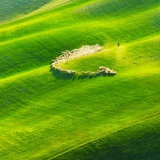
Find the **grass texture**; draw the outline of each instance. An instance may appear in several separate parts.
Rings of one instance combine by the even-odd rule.
[[[160,87],[159,83],[160,75],[160,18],[159,14],[160,6],[160,2],[156,0],[139,0],[135,1],[121,0],[68,0],[64,1],[60,0],[50,1],[32,1],[30,9],[25,10],[24,4],[29,4],[27,0],[6,1],[7,9],[6,15],[2,10],[0,22],[0,120],[0,159],[4,160],[8,159],[17,160],[55,159],[60,160],[66,159],[71,160],[135,160],[139,159],[144,160],[157,160],[160,156],[160,134],[160,120],[158,116],[160,111],[159,101]],[[100,52],[72,60],[67,63],[60,64],[65,68],[80,71],[88,70],[95,71],[102,65],[117,70],[117,75],[113,77],[81,78],[71,78],[54,76],[50,70],[50,66],[51,60],[60,55],[62,51],[78,48],[84,45],[92,45],[97,43],[102,45],[104,49]],[[19,19],[5,22],[9,18],[14,19],[15,15],[19,15]],[[18,6],[18,10],[10,10],[10,7],[14,9]],[[27,12],[28,16],[24,16]]]

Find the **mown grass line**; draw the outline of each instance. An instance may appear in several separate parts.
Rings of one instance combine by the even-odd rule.
[[[104,96],[103,100],[105,100],[105,98],[108,102],[109,98],[111,102],[112,102],[113,98],[111,100],[110,98],[113,96],[116,96],[114,95],[114,91],[116,88],[116,87],[118,84],[119,85],[118,79],[109,79],[104,81],[104,78],[99,78],[94,80],[95,81],[95,83],[93,83],[93,80],[91,80],[83,81],[83,83],[78,80],[78,81],[73,83],[73,82],[71,83],[72,85],[73,90],[71,91],[69,91],[68,89],[72,90],[71,89],[69,83],[67,88],[66,83],[63,82],[65,81],[61,81],[65,84],[61,85],[66,87],[64,88],[63,86],[61,89],[57,86],[57,89],[59,88],[59,92],[58,89],[57,91],[54,89],[51,93],[51,91],[53,88],[51,84],[52,83],[57,83],[57,84],[60,82],[56,81],[58,82],[52,81],[50,81],[50,85],[49,83],[47,89],[45,84],[46,92],[46,94],[43,89],[44,88],[42,88],[41,92],[39,87],[39,95],[41,98],[41,100],[40,100],[35,103],[34,96],[35,98],[35,99],[39,99],[37,95],[36,95],[37,93],[32,94],[32,96],[34,97],[30,98],[30,100],[33,99],[33,103],[31,100],[30,104],[31,102],[30,106],[29,103],[25,108],[21,108],[21,106],[19,106],[20,110],[16,111],[16,107],[14,107],[14,109],[15,115],[13,112],[12,113],[10,108],[10,112],[8,116],[10,117],[9,120],[10,122],[12,118],[12,122],[16,123],[16,121],[20,118],[17,117],[21,116],[19,117],[24,117],[26,119],[25,121],[23,120],[24,125],[26,120],[26,122],[31,118],[32,119],[31,117],[33,117],[35,124],[30,125],[29,129],[30,128],[36,128],[32,126],[38,125],[37,126],[38,128],[40,127],[42,118],[44,118],[43,123],[43,124],[47,124],[45,122],[47,117],[46,116],[48,116],[49,119],[48,119],[49,121],[52,120],[49,125],[51,125],[52,127],[54,121],[57,122],[53,119],[55,118],[51,118],[55,113],[57,114],[57,109],[59,110],[58,113],[60,114],[58,114],[60,117],[61,113],[64,117],[65,113],[63,112],[64,108],[63,105],[67,107],[68,108],[67,111],[68,109],[70,110],[66,112],[68,112],[66,116],[69,114],[72,117],[74,114],[75,124],[77,124],[77,122],[80,126],[78,118],[76,121],[75,116],[76,118],[81,117],[81,107],[83,106],[82,111],[84,107],[85,108],[87,109],[86,112],[89,108],[90,111],[89,106],[92,105],[92,111],[96,112],[97,108],[98,110],[104,105],[104,111],[103,111],[97,114],[98,119],[100,120],[98,123],[98,124],[100,123],[101,125],[98,126],[101,126],[102,125],[102,128],[100,133],[102,133],[105,126],[106,125],[105,123],[107,122],[105,122],[101,124],[101,120],[103,122],[103,118],[101,119],[102,113],[103,112],[105,112],[106,108],[105,110],[105,106],[104,104],[106,104],[106,102],[102,103],[100,108],[99,109],[91,103],[91,104],[88,101],[87,104],[82,102],[83,101],[81,97],[81,101],[77,102],[75,104],[75,102],[79,96],[77,95],[82,95],[82,93],[85,95],[91,95],[92,92],[92,95],[95,95],[95,92],[97,95],[100,91],[101,94],[99,98],[97,96],[98,100],[101,96],[102,99],[101,95],[103,94]],[[111,84],[115,87],[113,91],[113,86],[112,88],[113,92],[112,90],[113,94],[111,92],[109,93],[112,94],[107,96],[111,97],[106,99],[105,93],[105,89],[104,91],[102,91],[102,87],[99,86],[106,86],[107,89]],[[53,111],[52,114],[53,114],[51,117],[51,115],[49,116],[48,114],[47,110],[50,110],[50,112],[52,107],[53,109],[53,106],[56,107]],[[53,101],[52,102],[51,97],[53,100],[53,96],[57,99],[61,101],[61,102],[56,103],[52,103],[56,100]],[[74,91],[77,87],[82,89],[81,91],[77,92],[76,91],[76,95],[73,96]],[[105,117],[109,117],[106,120],[108,121],[110,116],[115,115],[113,114],[109,115],[110,111],[108,114],[108,116],[106,115]],[[89,97],[91,98],[90,100],[94,102],[95,104],[98,102],[96,101],[92,98],[91,97],[93,96]],[[66,97],[65,94],[62,94],[62,90],[65,93],[69,92],[70,93],[66,95]],[[146,113],[145,114],[149,113],[147,112],[151,113],[151,111],[147,111],[147,108],[145,107],[146,111],[145,111]],[[117,115],[117,119],[117,120],[121,120],[122,118]],[[62,103],[62,99],[60,98],[64,97],[63,98],[65,97],[64,102],[65,103]],[[44,98],[46,101],[44,106],[43,102]],[[23,93],[23,90],[19,92],[19,94]],[[115,118],[114,121],[111,122],[115,125]],[[55,91],[57,95],[56,98],[54,93]],[[156,108],[154,105],[153,110],[156,110]],[[14,117],[19,118],[15,121]],[[89,84],[91,85],[88,85],[88,82],[91,82],[92,81],[92,83]],[[43,113],[47,115],[42,117]],[[44,126],[43,125],[45,131],[45,128],[49,126],[46,125],[46,127]],[[21,84],[19,83],[21,82],[17,82],[17,85]],[[11,92],[14,92],[9,90],[7,91],[10,92],[11,95]],[[139,113],[141,112],[142,116],[144,113],[142,115],[142,112],[143,111],[139,111]],[[6,113],[5,117],[7,117],[7,112],[5,112]],[[41,94],[42,92],[44,95],[43,97]],[[135,113],[134,115],[134,119],[136,117]],[[109,103],[106,107],[108,106],[108,107],[110,106]],[[88,117],[89,119],[88,115],[85,116],[86,118]],[[48,83],[45,79],[44,81],[47,83]],[[21,99],[19,99],[19,100],[21,104]],[[15,131],[16,133],[16,130],[20,127],[16,126],[18,127]],[[93,120],[94,119],[96,118],[92,118],[92,122]],[[41,83],[39,81],[37,82],[40,83],[41,86]],[[35,83],[34,85],[32,85],[34,87],[35,87]],[[96,89],[91,89],[94,87]],[[34,105],[35,107],[33,108],[32,106]],[[139,115],[138,115],[138,117],[142,117]],[[25,93],[26,95],[27,98],[27,93]],[[80,106],[78,106],[78,103],[79,103]],[[118,112],[118,110],[117,110],[116,115]],[[122,112],[120,111],[119,111],[120,114]],[[32,116],[29,114],[32,113]],[[86,91],[83,90],[85,88]],[[117,104],[119,103],[115,104],[115,107]],[[74,103],[74,107],[73,109],[73,105]],[[112,105],[113,109],[114,111],[114,108]],[[74,111],[76,108],[76,112]],[[117,84],[117,85],[115,85],[116,82]],[[82,118],[81,121],[83,122]],[[123,88],[123,86],[120,87]],[[135,104],[132,105],[135,106]],[[116,109],[118,107],[117,105]],[[42,112],[39,111],[42,110]],[[82,116],[83,118],[84,116],[84,115]],[[61,122],[60,120],[59,124]],[[66,125],[65,129],[67,127]],[[106,130],[108,128],[107,126]],[[123,81],[122,84],[124,83]],[[107,86],[105,85],[108,84]],[[145,83],[144,86],[145,88]],[[50,92],[49,90],[50,87]],[[118,87],[117,90],[118,92]],[[117,100],[119,101],[118,98]],[[48,101],[49,103],[46,102]],[[132,108],[131,105],[130,107]],[[135,111],[137,110],[136,108]],[[91,129],[91,124],[90,127]],[[95,129],[95,124],[94,127]],[[114,128],[113,125],[112,127]],[[92,136],[94,135],[93,133]],[[14,139],[13,136],[12,138]],[[43,75],[42,77],[44,77]],[[38,79],[40,79],[39,77]],[[126,79],[125,77],[124,79]],[[31,79],[30,81],[32,81]],[[127,86],[129,86],[128,84]],[[30,89],[31,87],[30,85]],[[83,89],[82,87],[83,85]],[[120,92],[119,94],[121,94]],[[130,94],[132,94],[131,92]],[[47,98],[48,96],[48,100]],[[126,103],[128,103],[127,101]],[[143,105],[145,106],[145,104]],[[4,110],[3,112],[4,114]],[[132,112],[134,112],[133,110]],[[46,143],[48,143],[47,141]],[[69,141],[68,143],[70,143]],[[51,152],[50,154],[52,154]],[[102,81],[99,81],[100,80]],[[97,83],[98,82],[100,83]],[[99,92],[98,91],[99,89]],[[141,96],[141,93],[140,94]],[[155,101],[155,98],[154,99]],[[67,103],[67,106],[66,105]],[[141,108],[142,110],[142,107]],[[20,111],[21,110],[23,111]],[[2,119],[2,116],[1,117]],[[114,119],[114,116],[113,117]],[[39,121],[41,122],[38,122]],[[104,127],[103,126],[104,125]]]
[[[155,119],[159,117],[159,114],[160,112],[157,112],[157,111],[153,114],[151,113],[150,115],[145,117],[141,117],[140,119],[136,119],[135,121],[131,122],[127,122],[127,124],[124,124],[126,125],[121,128],[119,125],[120,128],[113,128],[111,129],[112,131],[106,134],[102,135],[100,136],[102,137],[98,137],[82,144],[78,145],[74,146],[76,147],[71,148],[66,151],[62,152],[59,154],[58,154],[51,158],[48,159],[52,160],[50,159],[55,159],[62,156],[64,153],[64,155],[68,153],[68,152],[72,152],[76,149],[78,148],[86,145],[87,147],[87,144],[95,142],[105,138],[108,136],[112,135],[110,134],[115,134],[116,132],[120,132],[128,128],[134,127],[135,126],[140,125],[147,122],[148,121],[154,120]]]
[[[128,43],[125,45],[124,44],[125,48],[132,47],[138,47],[135,45],[138,45],[139,47],[139,45],[144,43],[145,44],[149,42],[150,44],[153,40],[154,43],[154,41],[158,41],[159,43],[159,40],[160,36],[158,35],[151,35],[153,36],[149,36],[135,41]],[[49,66],[45,66],[37,69],[33,69],[35,70],[24,73],[17,74],[13,76],[4,78],[5,79],[0,79],[1,85],[0,83],[1,87],[4,82],[5,84],[5,80],[7,82],[12,82],[12,81],[30,74],[35,74],[37,72],[41,71],[43,69],[49,68]],[[104,48],[104,51],[101,52],[97,54],[96,52],[93,56],[91,56],[93,55],[89,56],[89,58],[97,56],[95,55],[99,56],[95,58],[97,58],[101,56],[103,55],[103,52],[107,52],[104,54],[108,54],[109,53],[110,55],[110,51],[112,54],[112,50],[115,50],[115,47],[111,48]],[[81,58],[78,59],[82,60],[81,59],[83,60],[82,56]],[[140,69],[141,71],[143,70],[141,69]],[[123,44],[122,47],[123,49]],[[73,67],[72,65],[71,68]],[[107,60],[107,57],[106,58]]]
[[[21,39],[18,41],[14,41],[10,44],[2,45],[1,50],[2,60],[6,65],[1,66],[1,73],[7,71],[3,77],[7,75],[9,75],[9,71],[13,76],[13,69],[10,69],[9,64],[14,63],[15,68],[17,65],[17,70],[23,70],[26,68],[27,71],[28,66],[35,68],[35,64],[36,65],[40,67],[47,65],[47,61],[52,58],[52,51],[54,51],[60,54],[60,52],[66,49],[70,49],[72,44],[72,49],[78,47],[83,43],[87,44],[88,40],[91,43],[98,43],[103,44],[103,41],[108,41],[104,44],[110,43],[114,43],[120,41],[130,41],[137,38],[140,38],[137,33],[137,31],[135,32],[129,25],[129,27],[126,32],[127,27],[124,24],[129,23],[127,22],[123,24],[124,28],[120,24],[120,28],[114,30],[111,28],[109,28],[106,22],[99,26],[97,22],[89,24],[93,26],[90,28],[90,32],[88,32],[88,28],[87,28],[83,25],[82,25],[80,30],[77,24],[65,29],[65,28],[57,32],[56,31],[45,33],[45,32],[34,37],[30,37],[29,39]],[[141,37],[143,36],[147,36],[152,33],[151,32],[151,31],[147,33],[144,27],[145,26],[144,24],[143,29],[146,32],[141,32]],[[31,59],[24,63],[24,61],[20,63],[19,64],[20,58],[18,58],[23,56],[27,57],[24,59]],[[67,36],[71,41],[67,43],[69,44],[66,43]],[[50,44],[47,45],[48,50],[45,49],[46,43],[49,42]],[[78,39],[76,38],[80,39],[77,41],[72,42],[72,39]],[[153,32],[157,33],[157,29],[153,29],[152,32]],[[60,47],[63,43],[64,48],[60,50]],[[15,51],[18,45],[19,51],[18,49],[16,53],[12,51]],[[132,36],[127,37],[129,32]],[[69,32],[72,27],[72,34]],[[33,48],[40,48],[40,51],[36,49]],[[149,27],[150,26],[146,26],[147,31]],[[31,64],[30,62],[32,58],[33,62]],[[59,37],[60,41],[56,38],[55,37]],[[50,43],[52,42],[53,41],[57,44]],[[30,43],[30,47],[25,48],[27,47]],[[155,13],[157,13],[157,9],[156,8]],[[139,20],[138,19],[137,24],[139,24]],[[40,47],[44,45],[43,49]],[[86,36],[82,37],[85,33]],[[37,54],[40,53],[41,57]],[[78,29],[79,33],[76,33]],[[15,54],[19,55],[15,57]],[[15,58],[11,58],[12,55]],[[152,14],[149,14],[149,18],[150,16]],[[140,31],[141,29],[143,27],[140,27]],[[124,36],[124,31],[126,34]],[[39,45],[40,43],[42,45],[40,46]],[[52,36],[52,34],[54,35],[56,36]],[[55,56],[57,55],[53,55],[53,57]],[[114,23],[117,24],[118,22]],[[116,26],[112,27],[115,28]],[[20,36],[19,34],[16,35]],[[110,41],[107,40],[110,39]],[[23,45],[26,44],[26,46]],[[132,34],[130,33],[133,32]]]
[[[12,29],[16,28],[16,25],[19,29],[22,25],[23,26],[26,24],[31,24],[35,22],[46,22],[44,21],[46,18],[47,22],[49,20],[51,20],[51,18],[56,18],[56,17],[61,19],[61,21],[62,23],[62,19],[66,18],[67,19],[71,20],[73,15],[73,13],[69,12],[76,8],[85,5],[83,4],[87,5],[91,3],[95,3],[94,2],[93,0],[88,0],[87,2],[85,1],[80,1],[82,2],[76,1],[74,1],[70,3],[66,3],[66,5],[54,8],[48,11],[44,11],[47,13],[40,12],[37,16],[36,14],[31,16],[32,17],[25,18],[21,20],[13,22],[14,23],[11,23],[3,25],[0,26],[0,30],[5,31],[7,28],[12,30]],[[67,13],[69,17],[66,17],[64,13],[64,12],[68,12]],[[51,3],[55,3],[57,2],[53,2]],[[53,20],[54,22],[54,19]]]
[[[73,158],[77,159],[80,157],[81,160],[86,160],[88,159],[93,160],[91,159],[97,160],[101,159],[106,160],[104,159],[113,160],[113,159],[120,160],[135,160],[133,159],[151,160],[153,159],[158,160],[159,158],[159,151],[158,146],[160,145],[156,145],[156,142],[159,141],[158,137],[159,131],[160,133],[159,126],[159,119],[158,117],[155,119],[151,119],[147,121],[128,127],[121,130],[113,133],[100,139],[96,140],[78,148],[76,148],[72,152],[72,150],[57,157],[52,159],[60,160],[58,159],[64,160],[68,160]]]
[[[45,66],[43,67],[29,71],[28,71],[24,73],[17,74],[13,76],[8,77],[3,79],[0,79],[0,87],[3,87],[9,83],[11,83],[19,79],[24,79],[29,76],[30,77],[34,77],[38,75],[42,74],[46,72],[48,72],[49,68],[49,66]]]
[[[116,25],[119,24],[121,27],[124,26],[126,27],[127,22],[128,24],[135,19],[137,20],[137,23],[135,24],[139,25],[139,20],[137,19],[142,19],[142,16],[144,19],[144,16],[148,18],[149,20],[149,16],[152,16],[158,12],[160,8],[159,6],[156,6],[156,7],[149,9],[151,10],[141,11],[140,13],[132,14],[126,17],[121,17],[116,19],[116,18],[112,20],[101,19],[101,23],[99,23],[100,19],[95,19],[91,21],[91,19],[82,19],[80,24],[79,20],[78,22],[74,19],[72,19],[72,17],[69,19],[70,23],[66,23],[66,22],[68,19],[69,18],[62,20],[64,21],[59,21],[55,20],[55,22],[54,27],[52,23],[50,24],[50,28],[47,22],[52,18],[50,17],[46,17],[39,19],[34,20],[27,22],[30,24],[24,23],[22,23],[22,26],[16,26],[13,28],[9,28],[5,27],[3,31],[3,28],[0,33],[1,33],[1,37],[2,41],[1,44],[5,44],[5,43],[14,41],[20,39],[18,38],[22,38],[21,40],[25,39],[25,37],[30,37],[45,33],[50,32],[56,29],[60,29],[60,27],[65,28],[69,26],[76,26],[78,25],[84,27],[83,25],[85,25],[84,22],[87,23],[88,23],[93,27],[98,25],[98,27],[103,27],[105,26],[115,28],[120,27]],[[66,16],[62,14],[58,15],[54,13],[54,16],[52,21],[54,22],[54,19],[58,19],[60,17]],[[25,29],[27,26],[27,30],[26,35],[24,33],[20,33],[24,27]],[[40,27],[40,24],[41,26],[43,21],[43,26],[47,25],[45,28],[45,30]],[[5,40],[5,37],[9,38],[10,34],[11,36],[11,40]],[[77,14],[75,18],[79,16]],[[61,23],[61,26],[59,26],[59,23]],[[21,29],[21,30],[19,29],[20,27]],[[35,29],[34,27],[35,25]]]

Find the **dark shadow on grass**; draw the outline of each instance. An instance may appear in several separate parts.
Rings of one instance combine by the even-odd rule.
[[[63,70],[61,71],[57,69],[55,69],[51,67],[50,70],[52,73],[52,74],[54,77],[66,80],[74,80],[76,79],[81,80],[89,78],[90,79],[96,78],[101,76],[105,77],[109,76],[110,77],[114,76],[113,74],[97,73],[93,74],[90,72],[85,73],[81,72],[80,74],[80,72],[70,73],[64,72]]]
[[[62,71],[56,70],[52,68],[50,68],[50,72],[51,71],[53,76],[57,78],[65,79],[68,80],[66,79],[70,79],[74,80],[76,77],[76,75],[71,73],[67,73]]]

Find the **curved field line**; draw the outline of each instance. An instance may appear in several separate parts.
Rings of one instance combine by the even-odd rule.
[[[43,71],[43,73],[49,70],[49,65],[41,67],[40,68],[34,69],[33,70],[18,74],[4,78],[0,79],[0,86],[3,86],[3,84],[8,83],[10,83],[17,80],[18,79],[23,77],[27,77],[28,75],[32,75],[33,73],[36,74],[34,73],[43,74],[39,71]],[[133,46],[134,46],[134,45],[143,43],[154,40],[159,41],[160,37],[160,35],[150,35],[152,36],[148,36],[131,42],[124,46],[128,47]],[[108,48],[104,48],[103,51],[108,51],[108,52],[112,50],[113,49],[115,49],[115,47],[113,47],[109,49]],[[100,54],[100,52],[96,53],[99,54]]]
[[[108,27],[112,28],[117,26],[117,24],[121,24],[121,26],[126,25],[126,22],[131,21],[135,19],[135,17],[143,17],[145,14],[145,16],[149,14],[150,15],[154,13],[155,12],[159,11],[160,7],[156,7],[149,10],[141,12],[135,15],[131,15],[126,18],[116,19],[111,21],[101,20],[101,23],[98,22],[100,21],[91,21],[96,24],[96,26],[103,27],[104,25]],[[60,28],[49,29],[37,32],[38,33],[28,34],[30,35],[21,36],[17,38],[13,38],[12,40],[7,40],[0,42],[0,45],[2,45],[10,43],[17,41],[34,37],[45,34],[50,34],[55,31],[62,29],[67,29],[75,27],[81,25],[82,27],[87,25],[83,22],[79,23],[74,22],[73,24],[72,22],[70,26],[63,26]],[[9,27],[2,29],[4,28],[0,28],[0,34],[4,35],[3,34],[3,33],[13,31],[22,27],[26,27],[34,24],[40,22],[44,21],[44,17],[42,18],[37,18],[36,20],[32,20],[24,23]],[[50,20],[50,18],[58,18],[55,12],[52,16],[52,14],[46,17],[45,16],[45,21]],[[86,21],[89,23],[91,22],[88,20]],[[62,18],[62,15],[61,16]]]
[[[159,111],[157,112],[156,112],[151,115],[151,114],[148,116],[143,117],[135,120],[135,121],[128,122],[125,126],[126,127],[118,128],[119,129],[115,128],[115,131],[111,132],[107,134],[105,134],[100,137],[95,138],[87,142],[83,143],[80,144],[67,150],[60,153],[56,155],[51,158],[49,158],[49,160],[53,160],[53,159],[62,155],[68,152],[72,151],[77,148],[81,147],[88,144],[106,137],[107,136],[108,136],[115,133],[134,126],[137,125],[139,125],[148,121],[150,121],[154,119],[159,118],[160,111]]]
[[[4,85],[4,84],[11,83],[17,80],[18,79],[24,78],[30,76],[40,75],[48,71],[49,70],[49,66],[45,66],[37,69],[33,69],[33,70],[18,74],[12,76],[2,79],[0,79],[0,87]]]

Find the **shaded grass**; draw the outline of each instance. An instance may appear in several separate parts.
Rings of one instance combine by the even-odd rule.
[[[1,142],[2,146],[5,147],[5,153],[2,147],[1,149],[3,154],[12,159],[16,156],[20,158],[27,159],[27,157],[36,157],[48,159],[48,157],[51,157],[72,146],[85,142],[94,137],[93,135],[96,133],[95,137],[100,137],[105,131],[106,127],[106,134],[109,127],[113,129],[116,124],[118,127],[124,123],[136,118],[144,116],[153,112],[158,111],[159,106],[156,107],[155,104],[158,104],[159,98],[158,94],[159,90],[156,86],[158,82],[159,76],[157,75],[147,77],[134,79],[132,81],[130,76],[125,76],[110,78],[104,78],[80,80],[68,81],[57,79],[56,80],[52,79],[50,73],[46,73],[36,77],[34,72],[26,77],[21,78],[13,83],[8,84],[5,88],[1,88],[2,93],[1,98],[4,109],[1,108],[1,132],[8,137],[9,134],[12,138],[7,140],[21,148],[18,152],[14,150],[14,156],[10,155],[10,151],[16,146],[10,144],[4,145],[5,139],[3,138]],[[45,146],[50,146],[50,150],[44,150]],[[12,134],[7,130],[12,130]],[[19,154],[19,152],[22,152],[26,154]],[[23,127],[23,133],[21,130]]]
[[[40,18],[40,22],[37,18],[23,23],[21,22],[22,26],[18,26],[14,28],[6,27],[1,30],[1,58],[0,56],[2,62],[0,66],[1,70],[1,77],[7,77],[7,75],[12,75],[18,72],[26,71],[33,68],[40,67],[48,64],[49,60],[60,54],[63,50],[77,48],[83,45],[88,44],[93,44],[98,43],[102,45],[105,44],[112,45],[116,46],[118,42],[124,43],[153,34],[159,33],[159,19],[157,15],[159,10],[158,11],[158,6],[154,7],[147,11],[143,11],[136,15],[132,14],[127,18],[121,18],[112,22],[108,19],[104,20],[104,18],[95,21],[89,18],[85,18],[78,14],[73,14],[70,10],[77,7],[77,5],[69,4],[71,8],[64,7],[65,12],[58,12],[49,14],[47,18],[45,14]],[[65,17],[67,11],[69,15]],[[88,13],[93,16],[91,12]],[[84,10],[85,13],[88,10]],[[14,69],[10,66],[14,66]]]
[[[160,142],[159,134],[160,130],[159,126],[159,119],[157,118],[141,123],[143,124],[134,125],[130,127],[121,130],[106,137],[96,141],[88,143],[88,144],[75,149],[71,151],[52,159],[59,159],[63,160],[72,159],[77,159],[86,160],[90,159],[99,160],[99,159],[104,160],[108,159],[109,160],[133,160],[137,159],[148,160],[158,160],[159,158],[159,140]]]
[[[16,18],[29,13],[32,11],[36,10],[37,9],[50,1],[51,0],[37,0],[39,1],[35,0],[29,0],[31,1],[25,0],[11,0],[13,1],[5,0],[1,0],[0,3],[0,23],[4,22],[9,21]]]
[[[6,154],[7,157],[13,159],[13,157],[10,153],[10,149],[15,147],[15,143],[18,148],[21,146],[20,152],[24,152],[26,154],[19,154],[15,151],[14,156],[25,159],[27,156],[32,157],[37,157],[41,158],[45,155],[47,159],[69,148],[99,137],[103,135],[111,132],[118,128],[126,125],[130,121],[139,121],[138,119],[146,115],[159,111],[159,105],[158,107],[159,98],[158,93],[160,89],[156,87],[158,84],[159,75],[149,76],[141,78],[137,78],[128,76],[116,76],[113,78],[106,78],[100,77],[96,79],[74,80],[64,80],[51,78],[51,74],[47,72],[36,76],[31,73],[25,77],[11,83],[6,86],[1,88],[2,93],[1,98],[3,106],[1,109],[1,131],[13,145],[3,145],[6,140],[2,139],[1,144],[2,144],[1,153]],[[44,151],[45,146],[49,145],[51,148]],[[35,92],[35,88],[39,88],[37,92]],[[7,130],[12,130],[12,134]],[[7,136],[10,135],[11,139]],[[7,129],[5,126],[7,123]],[[21,130],[23,127],[23,133]]]

